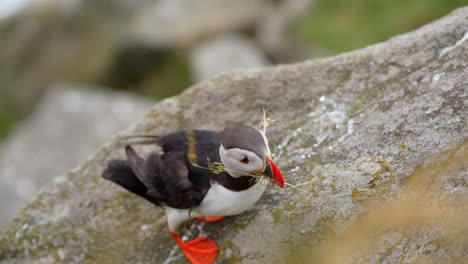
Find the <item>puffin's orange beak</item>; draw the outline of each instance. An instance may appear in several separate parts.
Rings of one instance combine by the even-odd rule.
[[[270,181],[275,184],[282,188],[284,188],[284,180],[280,170],[272,160],[270,157],[267,157],[267,162],[264,174],[270,177]]]

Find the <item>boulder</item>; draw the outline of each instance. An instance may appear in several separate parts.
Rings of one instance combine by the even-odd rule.
[[[272,4],[265,0],[241,0],[237,1],[221,0],[201,0],[197,1],[183,0],[162,0],[152,2],[143,8],[140,13],[131,23],[129,33],[129,39],[143,44],[143,46],[149,46],[161,49],[189,46],[194,43],[205,37],[211,36],[219,33],[251,28],[255,24],[258,19],[258,15],[262,10],[270,8]]]
[[[134,10],[116,2],[122,1],[52,1],[35,1],[33,6],[24,10],[13,16],[0,21],[1,48],[0,53],[0,105],[0,111],[23,114],[30,111],[37,99],[44,94],[46,88],[57,81],[86,82],[100,77],[107,69],[117,50],[121,32],[115,29],[121,23],[125,23]]]
[[[411,176],[415,168],[452,160],[459,161],[444,173],[443,181],[432,181],[429,173],[423,173],[416,185],[436,184],[429,195],[433,198],[451,200],[462,214],[468,198],[466,159],[466,140],[468,136],[468,57],[468,8],[462,8],[439,20],[410,33],[395,37],[383,43],[334,57],[263,69],[234,72],[195,85],[179,96],[159,102],[148,112],[143,120],[121,134],[148,133],[158,134],[188,128],[220,129],[231,124],[257,125],[262,117],[262,109],[280,124],[267,129],[276,163],[282,168],[287,182],[298,187],[281,190],[271,187],[253,209],[217,223],[205,224],[189,221],[183,228],[184,235],[191,236],[202,233],[212,237],[221,247],[217,263],[292,263],[297,256],[305,263],[319,256],[313,254],[330,236],[353,227],[360,215],[386,199],[393,199],[411,186]],[[184,263],[184,257],[166,232],[167,227],[162,210],[99,177],[108,160],[123,156],[118,137],[113,137],[104,143],[86,162],[47,185],[17,216],[0,238],[0,262],[13,263]],[[464,220],[451,233],[441,227],[409,230],[396,229],[389,233],[375,232],[370,236],[376,251],[352,260],[358,263],[407,263],[425,260],[441,263],[461,261],[468,257],[467,235],[454,237],[453,233],[466,234],[468,229]],[[339,240],[335,244],[357,244],[361,241]],[[353,251],[343,250],[351,255],[341,255],[349,264]],[[323,252],[334,254],[332,242]]]
[[[316,0],[289,0],[279,2],[268,10],[261,18],[258,24],[258,30],[257,37],[259,44],[264,51],[277,62],[295,62],[313,58],[324,57],[326,52],[320,51],[318,47],[314,47],[309,44],[302,43],[297,37],[295,30],[300,19],[310,13]]]
[[[210,37],[216,34],[254,27],[257,20],[257,14],[272,4],[265,0],[234,1],[224,0],[201,0],[197,1],[175,0],[148,1],[76,0],[58,1],[56,0],[34,1],[31,6],[11,17],[0,20],[1,49],[0,54],[0,106],[0,112],[14,112],[20,116],[30,111],[32,106],[50,84],[57,81],[72,82],[92,82],[116,88],[138,89],[140,84],[156,72],[164,72],[165,67],[174,68],[168,60],[174,50],[183,53],[183,49],[195,44],[203,38]]]
[[[71,85],[55,84],[36,107],[34,114],[22,123],[8,140],[2,144],[0,160],[0,226],[4,227],[17,213],[20,208],[25,206],[44,184],[50,181],[55,177],[78,165],[88,157],[105,138],[133,123],[141,117],[141,113],[148,110],[151,104],[149,100],[128,93],[111,91],[96,87],[83,88]]]
[[[239,34],[234,34],[232,33],[219,36],[205,41],[194,47],[190,59],[192,68],[193,76],[196,82],[198,82],[212,78],[219,74],[228,72],[234,70],[249,68],[258,68],[267,66],[269,63],[266,56],[258,46],[251,40],[246,37]]]

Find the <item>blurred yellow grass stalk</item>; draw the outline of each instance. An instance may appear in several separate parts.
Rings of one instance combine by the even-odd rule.
[[[311,263],[330,264],[353,263],[360,262],[373,254],[377,253],[378,247],[379,235],[393,231],[402,233],[416,230],[416,228],[433,228],[444,233],[444,242],[448,245],[468,245],[468,196],[449,194],[449,190],[443,190],[442,181],[452,174],[468,167],[468,142],[466,139],[463,144],[436,157],[431,159],[426,166],[417,168],[407,180],[407,184],[401,193],[397,194],[393,199],[380,202],[374,205],[364,213],[358,216],[344,231],[337,234],[331,234],[320,244],[312,248],[312,252],[304,258],[296,259],[293,263]],[[415,263],[437,263],[429,256],[420,256],[415,258]],[[458,259],[448,263],[460,263]]]

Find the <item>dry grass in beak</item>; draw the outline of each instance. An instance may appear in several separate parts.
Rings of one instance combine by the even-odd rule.
[[[267,117],[265,109],[263,109],[263,118],[260,124],[260,129],[265,135],[266,133],[266,129],[271,125],[276,125],[280,123],[271,118]]]

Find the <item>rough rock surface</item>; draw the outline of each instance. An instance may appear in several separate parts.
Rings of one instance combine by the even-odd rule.
[[[105,138],[135,122],[141,118],[141,112],[149,109],[151,104],[149,100],[126,93],[88,87],[89,89],[75,89],[70,85],[55,85],[37,105],[35,113],[21,124],[9,140],[1,145],[0,166],[0,226],[4,227],[17,213],[20,208],[25,206],[44,184],[84,161]]]
[[[468,8],[463,8],[442,19],[415,31],[367,48],[335,57],[258,70],[233,73],[196,85],[181,95],[159,103],[146,115],[145,119],[125,133],[162,133],[185,128],[204,128],[219,129],[229,124],[259,124],[262,108],[281,124],[269,128],[268,135],[279,166],[283,168],[287,181],[296,184],[311,182],[301,186],[309,195],[293,190],[269,190],[255,208],[241,215],[208,225],[193,222],[186,225],[184,231],[186,235],[202,232],[212,237],[222,247],[217,263],[288,263],[286,259],[308,249],[306,241],[317,243],[330,232],[338,231],[348,224],[354,215],[366,208],[366,202],[392,196],[400,191],[414,168],[463,143],[468,136],[468,18]],[[0,238],[0,259],[5,263],[179,263],[186,261],[165,231],[166,227],[162,211],[99,177],[107,161],[124,154],[116,149],[117,140],[113,137],[83,165],[53,181],[19,215]],[[439,232],[408,234],[403,244],[382,243],[381,254],[369,256],[369,263],[411,263],[413,256],[429,253],[435,264],[468,257],[466,236],[458,248],[445,243]],[[447,195],[466,204],[468,184],[445,185]],[[454,173],[460,182],[467,181],[467,169]]]

